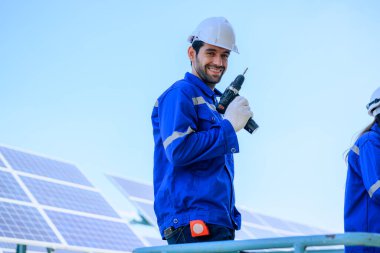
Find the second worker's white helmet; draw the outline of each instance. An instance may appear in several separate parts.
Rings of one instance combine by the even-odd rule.
[[[365,107],[367,107],[368,113],[371,116],[375,116],[380,113],[380,87],[374,91],[372,95],[369,104]]]
[[[188,42],[192,43],[195,41],[202,41],[208,44],[216,46],[230,50],[239,53],[237,47],[235,43],[235,34],[231,25],[226,18],[222,17],[212,17],[204,20],[200,23],[188,38]]]

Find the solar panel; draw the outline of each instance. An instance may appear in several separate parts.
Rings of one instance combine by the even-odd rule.
[[[279,237],[280,235],[272,230],[259,228],[250,226],[245,226],[244,228],[250,232],[254,237],[259,239],[260,238],[270,238]]]
[[[16,170],[51,178],[83,185],[88,186],[92,186],[91,184],[79,170],[73,165],[66,163],[43,157],[30,154],[25,152],[19,151],[4,147],[0,147],[0,151],[13,169]]]
[[[6,168],[4,167],[6,167],[4,163],[0,157],[0,167]]]
[[[16,245],[12,243],[6,243],[0,242],[0,248],[5,249],[15,249],[16,247]]]
[[[281,219],[266,215],[260,214],[255,214],[259,217],[266,223],[268,227],[279,229],[284,231],[295,232],[297,231],[286,221]]]
[[[246,230],[243,226],[240,230],[235,231],[235,239],[238,240],[242,240],[253,239],[254,237],[248,232]]]
[[[0,253],[1,251],[4,253],[6,252],[11,253],[16,253],[17,245],[18,244],[10,243],[1,243],[0,241]],[[27,252],[30,253],[28,252],[46,253],[48,248],[42,247],[27,245]],[[54,250],[54,253],[79,253],[76,251],[71,251],[59,249],[58,250]]]
[[[117,213],[112,208],[103,198],[99,193],[95,191],[60,184],[38,179],[22,176],[21,178],[31,192],[40,204],[72,210],[97,214],[113,217],[118,217]],[[60,196],[67,196],[63,198]]]
[[[147,200],[153,202],[154,198],[153,186],[148,184],[140,183],[133,180],[131,180],[124,178],[116,176],[107,175],[108,177],[127,197],[131,197],[136,198]]]
[[[303,235],[313,235],[321,233],[321,231],[316,228],[302,224],[294,222],[290,222],[288,223]]]
[[[120,251],[132,251],[134,248],[142,246],[142,244],[134,233],[126,233],[126,231],[131,231],[126,223],[118,221],[102,220],[83,216],[52,211],[47,211],[47,214],[70,245],[88,247],[93,247],[101,249],[108,249]]]
[[[22,205],[3,202],[0,202],[0,237],[14,238],[38,241],[50,242],[59,243],[60,241],[45,219],[41,215],[38,210],[34,207],[26,206]]]
[[[238,209],[241,214],[243,218],[243,222],[246,222],[263,226],[264,226],[268,225],[261,219],[260,220],[260,215],[259,215],[256,213],[254,214],[248,210],[239,207]]]
[[[18,200],[28,202],[30,202],[30,200],[17,182],[13,175],[12,174],[8,172],[0,171],[0,197],[10,199]]]
[[[260,238],[268,238],[285,236],[318,234],[318,229],[305,225],[281,219],[251,211],[249,208],[239,207],[238,208],[242,215],[242,230],[236,231],[235,236],[237,240]],[[152,224],[156,226],[156,218],[153,207],[153,189],[152,185],[140,183],[132,180],[117,176],[106,175],[116,187],[135,205],[141,215]]]
[[[158,246],[167,245],[167,242],[164,240],[163,240],[160,238],[144,237],[144,238],[149,244],[149,246]]]
[[[71,247],[76,251],[82,246],[84,251],[98,252],[117,251],[129,252],[138,247],[144,247],[143,241],[132,231],[127,222],[121,218],[101,195],[75,166],[65,163],[8,148],[0,147],[0,157],[5,158],[4,164],[10,165],[5,169],[0,169],[0,239],[9,238],[12,243],[16,241],[21,244],[32,242],[43,247],[57,248],[60,253],[64,247],[69,252]]]
[[[152,224],[156,224],[156,217],[153,206],[153,203],[149,203],[138,201],[133,201],[135,205],[139,210],[140,214]]]
[[[111,181],[122,193],[126,197],[136,206],[142,216],[148,221],[152,224],[156,225],[156,217],[153,206],[153,201],[154,197],[153,190],[153,186],[148,184],[141,183],[128,179],[117,176],[106,175]]]

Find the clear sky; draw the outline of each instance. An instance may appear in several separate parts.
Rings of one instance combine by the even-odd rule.
[[[125,204],[103,173],[109,173],[147,182],[152,182],[153,142],[150,114],[156,99],[164,90],[190,70],[186,39],[200,21],[210,16],[225,16],[234,27],[240,54],[231,54],[228,70],[218,87],[222,92],[236,76],[249,67],[241,93],[250,101],[259,130],[252,135],[244,131],[238,133],[241,153],[235,155],[236,165],[235,183],[237,203],[262,213],[340,232],[343,228],[343,206],[346,170],[343,153],[350,147],[359,131],[372,121],[364,108],[371,94],[380,84],[380,2],[375,0],[358,1],[318,0],[290,1],[273,0],[251,1],[205,1],[201,0],[183,1],[67,0],[46,1],[38,0],[1,0],[0,5],[0,143],[5,145],[72,162],[107,196],[116,208],[123,208]]]

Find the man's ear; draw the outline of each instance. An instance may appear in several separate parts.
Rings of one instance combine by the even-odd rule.
[[[196,56],[196,52],[192,46],[191,45],[188,49],[188,56],[190,61],[193,62]]]

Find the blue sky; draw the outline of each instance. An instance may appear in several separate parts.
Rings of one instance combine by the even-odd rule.
[[[343,156],[360,130],[372,121],[366,113],[365,106],[371,94],[380,84],[380,16],[380,2],[374,0],[360,1],[315,1],[240,1],[130,1],[102,0],[12,1],[2,0],[0,4],[0,82],[1,100],[0,143],[71,162],[77,165],[92,182],[106,194],[116,208],[128,206],[103,174],[110,173],[147,182],[152,182],[153,141],[150,116],[156,98],[169,86],[191,69],[187,55],[187,37],[202,19],[212,16],[225,16],[235,29],[240,54],[231,54],[228,71],[217,86],[221,91],[247,67],[249,68],[241,94],[249,100],[254,112],[254,118],[261,127],[252,136],[244,131],[238,133],[241,153],[236,155],[236,173],[235,182],[237,202],[263,213],[341,232],[343,225],[343,204],[346,167]]]

